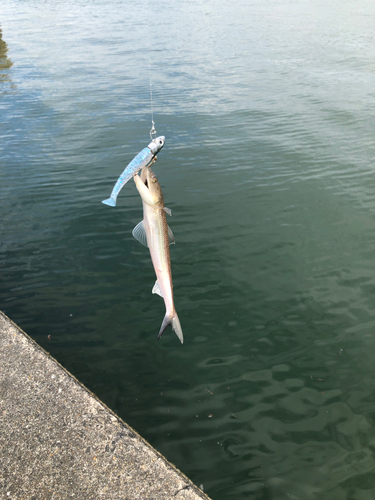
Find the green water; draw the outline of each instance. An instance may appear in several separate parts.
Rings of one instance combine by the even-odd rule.
[[[368,1],[224,1],[137,2],[115,1],[3,1],[0,7],[0,269],[0,307],[3,311],[215,500],[240,499],[263,500],[372,500],[375,496],[375,270],[374,85],[375,3]],[[101,204],[126,164],[149,142],[150,114],[149,73],[152,78],[154,117],[158,134],[167,138],[154,168],[173,216],[169,221],[177,242],[171,249],[175,302],[186,342],[182,346],[170,328],[156,341],[165,310],[162,298],[151,294],[155,278],[148,250],[132,238],[131,230],[142,219],[142,206],[133,181],[122,190],[115,210]]]

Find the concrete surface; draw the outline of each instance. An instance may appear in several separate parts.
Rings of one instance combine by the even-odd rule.
[[[12,500],[68,499],[149,500],[170,499],[209,500],[205,494],[132,429],[102,403],[7,317],[0,311],[0,498]]]

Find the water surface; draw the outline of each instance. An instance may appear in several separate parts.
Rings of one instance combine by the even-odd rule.
[[[0,210],[0,308],[215,500],[234,499],[370,500],[375,497],[374,295],[375,283],[374,77],[375,6],[372,2],[275,1],[187,1],[135,2],[117,1],[45,2],[4,0],[0,8]],[[101,204],[126,164],[150,141],[150,73],[153,91],[154,117],[158,134],[167,136],[155,169],[173,217],[169,221],[177,242],[171,249],[175,301],[185,338],[183,347],[170,329],[156,342],[164,311],[163,300],[151,293],[155,278],[148,251],[132,238],[131,231],[142,218],[141,201],[132,181],[122,190],[115,210]]]

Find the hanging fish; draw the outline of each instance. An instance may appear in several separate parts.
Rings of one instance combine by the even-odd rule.
[[[118,179],[111,193],[110,198],[102,201],[102,203],[113,207],[116,207],[116,200],[119,193],[125,184],[142,168],[146,166],[149,166],[156,161],[156,154],[163,148],[165,141],[165,136],[160,136],[156,138],[131,161],[124,170]]]
[[[172,278],[169,245],[175,242],[172,231],[167,224],[166,217],[167,212],[170,216],[172,211],[164,206],[164,200],[160,185],[157,178],[150,168],[146,167],[142,169],[141,176],[135,175],[134,180],[143,202],[143,209],[144,219],[134,229],[132,234],[141,243],[149,248],[157,279],[153,288],[152,293],[158,293],[164,300],[166,308],[166,313],[162,323],[158,337],[159,339],[169,324],[175,332],[182,344],[183,342],[183,334],[179,320],[174,306]]]

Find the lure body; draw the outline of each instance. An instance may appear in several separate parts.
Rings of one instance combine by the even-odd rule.
[[[165,136],[160,136],[156,138],[133,159],[127,166],[119,177],[111,193],[110,198],[102,201],[105,204],[114,207],[116,206],[117,197],[124,185],[141,169],[149,166],[156,161],[156,154],[163,148],[165,141]]]

